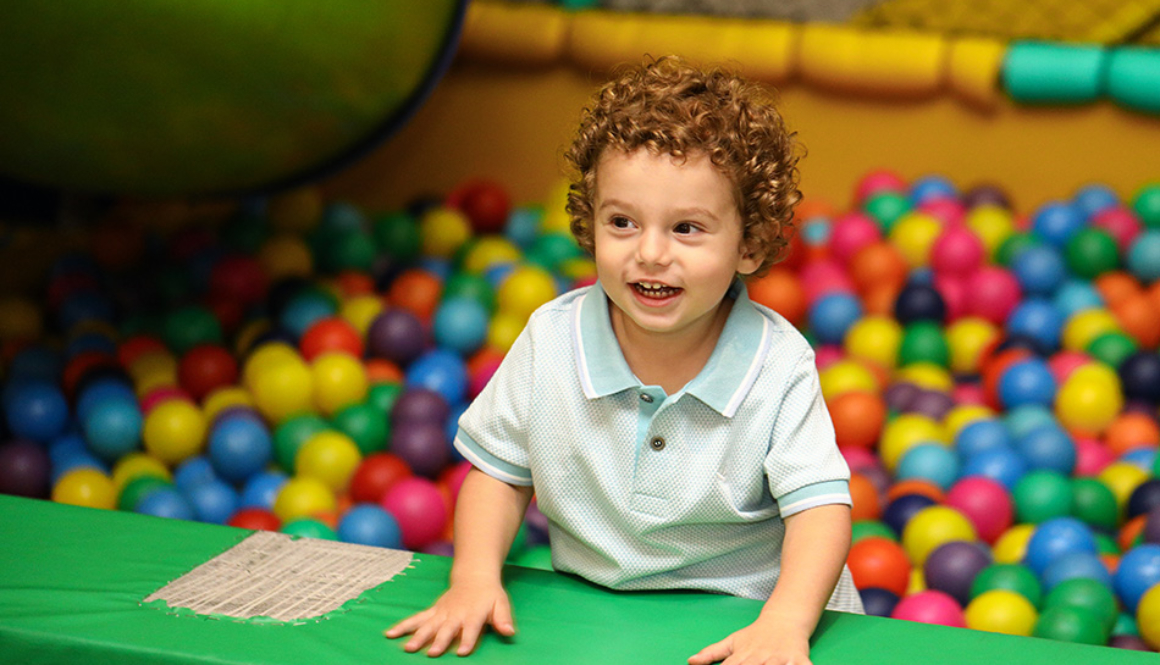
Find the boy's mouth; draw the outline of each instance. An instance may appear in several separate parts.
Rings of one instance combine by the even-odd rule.
[[[675,295],[681,291],[682,289],[655,282],[635,282],[631,284],[636,292],[647,298],[660,299],[664,299]]]

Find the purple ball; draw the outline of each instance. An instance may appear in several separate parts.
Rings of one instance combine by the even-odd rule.
[[[424,547],[421,551],[426,554],[429,554],[448,557],[453,557],[454,553],[454,548],[452,543],[445,540],[439,540],[431,543]]]
[[[1114,648],[1150,652],[1152,651],[1151,647],[1139,636],[1133,635],[1122,634],[1112,636],[1109,641],[1108,646]]]
[[[921,390],[918,386],[905,382],[896,382],[889,386],[886,390],[884,394],[885,403],[889,409],[899,412],[904,412],[909,410],[911,404],[919,394]]]
[[[945,592],[955,598],[964,607],[971,599],[970,594],[971,587],[978,573],[992,563],[990,555],[981,547],[974,543],[962,541],[950,541],[936,548],[928,557],[923,566],[925,580],[929,588]]]
[[[969,208],[985,205],[991,205],[1007,209],[1011,208],[1010,198],[1002,188],[997,185],[989,184],[979,184],[966,191],[962,196],[962,202]]]
[[[441,423],[414,422],[403,422],[394,427],[391,437],[389,451],[404,460],[415,474],[431,479],[436,479],[449,461],[449,447],[445,435],[445,429]]]
[[[27,440],[13,440],[0,447],[0,493],[35,498],[48,498],[50,487],[51,462],[47,450],[41,446]]]
[[[383,358],[405,367],[424,352],[428,345],[427,332],[418,318],[410,312],[402,308],[389,308],[374,319],[367,332],[367,352],[369,356]]]
[[[537,502],[532,501],[529,505],[525,514],[525,522],[527,526],[527,546],[530,547],[537,545],[545,545],[549,544],[549,519],[539,510]]]
[[[908,411],[920,414],[941,421],[945,416],[955,405],[953,397],[945,393],[935,390],[920,390],[910,401]]]
[[[1142,534],[1144,542],[1151,543],[1160,544],[1160,505],[1150,510],[1146,519]]]
[[[408,389],[399,396],[392,408],[390,416],[392,424],[396,426],[405,422],[415,422],[444,424],[450,414],[450,407],[441,394],[429,389],[416,387]]]

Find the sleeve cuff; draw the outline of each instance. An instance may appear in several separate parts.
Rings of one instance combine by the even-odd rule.
[[[530,470],[507,462],[496,457],[484,449],[472,438],[460,428],[454,441],[455,448],[470,462],[476,467],[490,476],[512,485],[523,486],[529,486],[533,484]]]
[[[778,498],[779,510],[783,518],[818,506],[834,504],[852,505],[852,500],[849,492],[848,481],[844,480],[834,480],[812,484],[788,493]]]

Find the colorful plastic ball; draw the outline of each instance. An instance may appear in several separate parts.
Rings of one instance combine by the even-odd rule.
[[[850,328],[863,314],[861,303],[855,296],[847,293],[834,293],[818,299],[810,308],[808,314],[808,324],[810,329],[823,344],[840,344]]]
[[[1101,183],[1090,183],[1080,188],[1073,197],[1073,204],[1083,216],[1088,218],[1093,217],[1102,211],[1120,205],[1119,196],[1109,187]]]
[[[313,392],[313,402],[322,413],[328,416],[332,416],[343,409],[364,402],[369,385],[365,368],[359,358],[342,351],[324,352],[315,358],[310,367]]]
[[[1112,583],[1112,576],[1098,555],[1087,552],[1074,552],[1060,556],[1052,561],[1043,572],[1042,579],[1044,590],[1050,592],[1062,583],[1075,579],[1083,579],[1095,582],[1106,589],[1110,588]],[[1108,597],[1113,596],[1109,590]],[[1114,619],[1114,613],[1110,618]]]
[[[1076,552],[1099,553],[1095,536],[1087,525],[1072,517],[1056,517],[1040,523],[1028,541],[1024,562],[1041,577],[1049,565],[1061,556]]]
[[[1123,360],[1138,350],[1139,345],[1131,336],[1119,331],[1112,331],[1098,336],[1084,349],[1093,359],[1113,368],[1118,367]]]
[[[1135,488],[1130,495],[1126,508],[1126,517],[1130,519],[1139,515],[1147,514],[1160,507],[1160,478],[1153,478],[1142,483]]]
[[[1014,523],[1014,506],[1012,500],[1005,487],[996,481],[984,477],[975,476],[963,478],[951,486],[945,497],[945,505],[959,511],[969,519],[975,528],[979,538],[988,543],[994,543]]]
[[[109,462],[118,459],[137,449],[141,441],[144,418],[136,399],[118,396],[114,396],[95,401],[80,419],[80,426],[90,450]]]
[[[313,377],[310,367],[299,359],[294,358],[271,364],[255,372],[249,386],[254,397],[255,405],[266,419],[273,423],[280,423],[294,416],[312,412],[314,408],[313,400],[314,396]]]
[[[1055,518],[1064,517],[1071,514],[1073,498],[1071,484],[1066,476],[1054,470],[1035,470],[1024,475],[1014,487],[1013,495],[1016,511],[1017,521],[1021,523],[1039,524]]]
[[[873,588],[882,588],[900,597],[905,594],[908,587],[911,573],[911,565],[903,548],[897,543],[885,538],[877,537],[868,537],[860,540],[852,545],[847,560],[856,587],[860,589]]]
[[[898,595],[888,590],[874,587],[858,589],[866,616],[890,617],[898,603],[900,599]]]
[[[323,520],[309,517],[301,517],[285,522],[280,529],[282,533],[301,538],[311,538],[319,540],[337,541],[338,537],[334,529]]]
[[[475,300],[463,297],[457,297],[443,301],[435,313],[433,324],[433,332],[436,343],[465,356],[474,352],[483,344],[486,338],[489,321],[488,313],[484,306]]]
[[[277,426],[273,433],[274,453],[275,461],[287,472],[293,474],[295,470],[295,459],[300,448],[314,435],[331,428],[328,422],[314,414],[304,414],[287,419]]]
[[[880,367],[891,368],[896,366],[898,359],[898,351],[903,339],[903,329],[893,318],[869,314],[854,322],[848,329],[843,342],[843,346],[847,354],[853,358],[874,363]]]
[[[35,498],[47,498],[49,494],[49,485],[51,477],[52,463],[48,451],[42,446],[30,441],[22,440],[13,440],[0,446],[0,493]]]
[[[1007,428],[1001,421],[993,419],[982,419],[964,426],[959,432],[954,441],[956,451],[966,459],[982,452],[998,449],[1011,448],[1013,443]]]
[[[1119,521],[1120,514],[1116,498],[1110,489],[1100,481],[1093,478],[1080,477],[1071,479],[1072,501],[1072,514],[1085,523],[1095,528],[1111,531],[1115,529]]]
[[[1110,464],[1098,473],[1097,479],[1112,491],[1121,510],[1125,510],[1132,492],[1151,477],[1148,471],[1136,465],[1121,460]]]
[[[947,443],[948,439],[947,433],[936,420],[919,414],[905,413],[894,418],[885,425],[879,446],[879,450],[884,466],[889,470],[893,470],[907,450],[921,443],[936,442]]]
[[[287,475],[279,471],[267,470],[255,474],[246,481],[241,491],[238,504],[240,508],[259,508],[267,510],[272,508],[279,492],[288,480]]]
[[[893,313],[895,317],[901,324],[906,325],[919,321],[929,321],[940,324],[946,319],[946,306],[942,297],[933,285],[919,283],[912,283],[903,287],[895,300]]]
[[[273,455],[273,445],[268,428],[260,419],[246,415],[230,415],[218,419],[210,431],[207,449],[207,454],[214,469],[219,476],[234,483],[242,483],[266,467]]]
[[[116,462],[113,468],[112,476],[115,488],[119,493],[127,483],[136,478],[144,476],[152,476],[168,481],[172,479],[172,475],[167,467],[158,460],[148,455],[139,452],[129,454],[123,457]]]
[[[1071,431],[1090,433],[1101,433],[1119,414],[1123,406],[1123,398],[1118,377],[1112,369],[1096,362],[1077,368],[1059,388],[1055,405],[1055,412],[1061,424]]]
[[[898,247],[911,268],[917,268],[929,265],[931,252],[934,245],[943,231],[943,223],[935,217],[916,211],[911,211],[897,219],[890,229],[889,234],[890,241]]]
[[[881,240],[881,231],[875,222],[864,214],[857,212],[852,212],[836,219],[832,226],[829,241],[830,254],[840,261],[850,261],[857,251],[868,244]]]
[[[173,474],[174,484],[182,491],[187,491],[199,484],[213,480],[217,478],[217,474],[208,458],[202,454],[185,459],[177,465]]]
[[[388,442],[389,428],[387,414],[371,403],[362,403],[347,407],[336,413],[332,419],[333,426],[354,441],[362,456],[384,450]]]
[[[146,414],[142,431],[142,436],[145,450],[155,457],[169,465],[174,465],[200,452],[205,444],[207,426],[203,414],[194,403],[179,399],[173,399],[161,403]]]
[[[361,459],[361,455],[357,446],[348,436],[335,431],[324,431],[314,435],[300,448],[296,456],[295,467],[298,476],[318,479],[336,494],[345,491]]]
[[[1066,642],[1096,645],[1104,645],[1108,637],[1108,633],[1099,617],[1087,610],[1072,606],[1063,605],[1046,608],[1039,617],[1032,636]]]
[[[1013,258],[1011,272],[1019,282],[1022,293],[1032,296],[1049,296],[1055,292],[1068,276],[1067,268],[1063,258],[1055,248],[1048,245],[1029,246]]]
[[[964,303],[965,314],[980,317],[997,325],[1003,325],[1012,311],[1016,308],[1023,298],[1019,282],[1013,274],[996,266],[983,266],[969,278],[970,288],[967,292]]]
[[[978,595],[967,604],[964,612],[965,626],[975,630],[1021,636],[1030,636],[1039,616],[1034,605],[1023,596],[1013,591],[1001,589],[994,589]]]
[[[1054,400],[1056,389],[1055,380],[1046,362],[1037,358],[1027,358],[1008,365],[1000,376],[998,389],[1001,405],[1009,409],[1028,404],[1050,406]]]
[[[1065,245],[1064,252],[1067,268],[1072,274],[1085,279],[1092,279],[1104,273],[1117,269],[1120,262],[1119,250],[1116,240],[1108,231],[1097,228],[1085,228],[1074,235]]]
[[[424,388],[411,388],[403,391],[395,401],[390,413],[391,422],[396,425],[408,422],[423,422],[440,424],[446,421],[450,414],[450,407],[442,395],[436,391]]]
[[[557,293],[556,285],[550,272],[534,265],[523,265],[514,269],[502,282],[496,292],[498,310],[525,321],[534,310],[556,297]]]
[[[894,191],[883,191],[872,195],[863,201],[863,211],[876,221],[883,230],[888,233],[897,221],[911,209],[912,205],[908,197]]]
[[[467,371],[465,362],[459,355],[450,351],[436,349],[426,353],[412,363],[406,374],[406,388],[425,388],[440,394],[448,404],[455,404],[465,400],[467,389]]]
[[[868,296],[877,289],[885,288],[887,293],[896,294],[904,286],[909,270],[905,258],[897,247],[886,241],[879,241],[868,244],[856,251],[852,259],[845,268],[850,280],[861,294]],[[810,289],[813,285],[803,271],[803,286]]]
[[[901,599],[891,616],[896,619],[953,627],[967,627],[962,608],[949,594],[936,590],[924,590]]]
[[[254,530],[277,531],[281,528],[281,520],[268,509],[250,507],[238,510],[226,523],[230,526],[246,529]]]
[[[1118,597],[1128,611],[1135,613],[1142,598],[1147,591],[1160,583],[1160,544],[1145,543],[1131,549],[1122,556],[1113,577],[1113,585]]]
[[[1085,351],[1096,338],[1107,333],[1121,331],[1120,325],[1111,312],[1101,308],[1084,309],[1075,313],[1066,320],[1061,337],[1064,348],[1076,351]]]
[[[1039,607],[1043,595],[1041,583],[1036,575],[1026,566],[1014,563],[1001,563],[997,562],[981,570],[976,576],[971,588],[970,594],[973,599],[989,591],[1000,590],[1009,591],[1020,595],[1035,607]]]
[[[388,489],[381,502],[381,506],[395,518],[402,532],[403,547],[410,550],[418,550],[438,539],[443,532],[449,518],[447,505],[442,493],[434,483],[423,478],[412,477],[399,480]]]
[[[942,591],[949,594],[961,605],[967,604],[970,599],[970,591],[976,575],[992,563],[990,554],[986,547],[973,542],[961,541],[950,541],[939,546],[930,553],[923,565],[923,572],[927,588]]]
[[[778,267],[773,269],[763,277],[750,281],[748,285],[749,296],[752,301],[772,309],[796,326],[801,327],[805,319],[808,305],[805,291],[797,274],[787,269]]]
[[[837,442],[840,448],[852,447],[869,449],[874,447],[878,441],[886,420],[887,412],[885,404],[877,394],[867,391],[850,391],[837,396],[827,404],[834,425]]]
[[[403,308],[394,307],[387,309],[372,322],[367,334],[367,352],[371,357],[384,358],[404,367],[421,355],[427,345],[427,333],[419,319],[415,314]]]
[[[193,504],[180,492],[176,488],[168,487],[158,489],[143,496],[137,503],[135,511],[141,514],[165,518],[183,520],[193,520],[197,517]]]
[[[239,496],[235,489],[229,484],[221,480],[214,480],[197,485],[184,494],[194,510],[194,519],[203,522],[218,524],[225,524],[238,508],[239,502]]]
[[[941,325],[935,321],[921,320],[909,324],[905,327],[898,351],[898,361],[902,366],[918,363],[930,363],[945,367],[949,365],[949,347]]]
[[[17,383],[10,383],[4,392],[3,403],[4,416],[9,430],[15,437],[46,443],[63,433],[69,421],[69,407],[64,395],[59,388],[46,381],[30,380]]]
[[[1069,475],[1074,471],[1077,459],[1076,447],[1072,437],[1062,428],[1054,424],[1038,427],[1016,439],[1015,449],[1024,459],[1032,470],[1050,470]]]
[[[941,234],[936,240],[931,250],[931,265],[937,272],[963,276],[969,275],[981,266],[985,257],[986,250],[978,236],[965,226],[949,226],[944,228]]]
[[[377,504],[362,503],[354,506],[341,517],[336,531],[338,539],[343,542],[379,547],[398,549],[403,547],[401,530],[395,518]]]
[[[865,204],[868,199],[877,194],[888,193],[900,194],[908,190],[907,182],[895,172],[885,169],[877,169],[863,175],[856,185],[854,195],[855,204]]]
[[[1126,266],[1130,272],[1143,282],[1150,283],[1160,278],[1160,229],[1152,228],[1137,236],[1128,251],[1125,261]]]
[[[361,503],[379,503],[386,492],[395,482],[412,475],[411,470],[403,459],[391,453],[376,453],[363,458],[350,480],[349,489],[352,500]]]
[[[389,451],[403,460],[415,474],[434,479],[449,461],[449,448],[442,423],[417,422],[405,422],[397,425],[392,432]]]
[[[1160,650],[1160,585],[1154,585],[1142,595],[1137,606],[1136,619],[1140,636],[1153,650]]]
[[[419,222],[419,234],[423,254],[436,257],[449,258],[453,257],[458,249],[472,236],[472,229],[469,217],[459,210],[446,207],[437,207],[429,210],[422,215]]]
[[[336,497],[326,484],[314,477],[293,477],[284,484],[274,503],[273,512],[283,523],[302,517],[306,517],[331,512],[336,508]]]
[[[152,476],[141,476],[130,481],[122,488],[118,496],[117,509],[125,511],[136,511],[138,505],[145,496],[160,488],[170,488],[174,485],[161,478]]]
[[[942,444],[930,443],[914,446],[904,453],[895,471],[895,475],[898,480],[921,479],[930,481],[944,489],[949,489],[958,477],[959,467],[959,459],[955,452]]]
[[[863,362],[851,359],[840,359],[824,364],[825,350],[836,348],[825,346],[818,350],[819,382],[823,397],[827,400],[832,400],[845,393],[858,391],[867,392],[876,392],[880,389],[879,379],[872,368]]]
[[[974,541],[977,537],[973,524],[957,509],[938,505],[925,508],[915,513],[904,528],[901,535],[903,547],[916,566],[924,565],[928,556],[941,545],[953,541]]]
[[[1052,351],[1058,349],[1065,320],[1063,315],[1050,301],[1039,298],[1029,298],[1017,306],[1006,321],[1006,330],[1010,336],[1021,335],[1035,339],[1043,350]]]
[[[1078,209],[1069,203],[1061,202],[1050,202],[1039,207],[1032,216],[1032,228],[1036,235],[1052,245],[1062,248],[1066,245],[1067,241],[1084,227],[1085,221],[1083,216]]]
[[[1014,449],[1004,447],[982,451],[969,457],[964,461],[961,472],[961,477],[980,476],[993,480],[1001,484],[1009,490],[1013,490],[1019,481],[1027,472],[1027,464],[1024,460]]]
[[[356,357],[362,357],[364,350],[363,341],[358,332],[351,323],[340,317],[327,317],[314,322],[306,331],[299,340],[299,347],[303,358],[308,361],[312,361],[321,355],[330,352],[343,352]]]

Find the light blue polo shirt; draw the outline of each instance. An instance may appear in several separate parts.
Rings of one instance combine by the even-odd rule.
[[[610,324],[608,298],[599,284],[570,292],[537,309],[490,382],[460,419],[455,447],[479,469],[510,485],[534,485],[539,509],[548,517],[553,566],[614,589],[698,589],[766,600],[777,580],[784,529],[782,518],[816,506],[850,502],[847,467],[836,446],[834,432],[820,392],[813,351],[796,329],[778,314],[749,300],[743,283],[736,281],[728,294],[736,300],[717,345],[703,370],[679,392],[669,396],[658,386],[644,386],[627,365]],[[861,605],[847,570],[828,607],[861,612]]]

